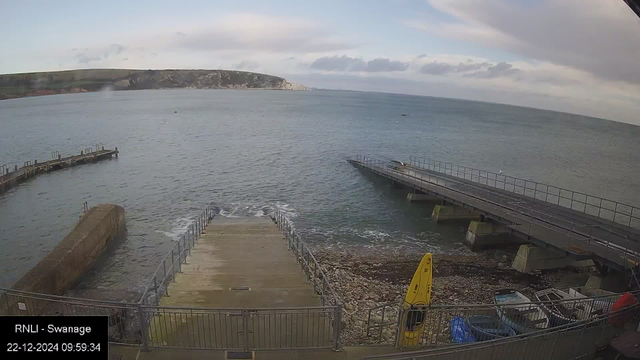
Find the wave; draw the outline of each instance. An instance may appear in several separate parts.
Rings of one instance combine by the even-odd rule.
[[[276,210],[280,210],[287,218],[292,219],[296,217],[297,213],[293,206],[287,203],[281,202],[276,202],[272,204],[261,204],[243,203],[240,202],[236,203],[210,203],[213,212],[219,216],[230,218],[263,217],[269,216]],[[171,228],[169,231],[157,230],[155,231],[170,238],[174,241],[178,241],[185,234],[189,227],[195,220],[200,211],[189,211],[188,215],[182,215],[171,222]]]
[[[170,231],[166,231],[156,230],[156,232],[164,235],[170,238],[174,241],[179,241],[186,232],[190,225],[194,222],[195,215],[192,217],[180,217],[172,221],[172,226]]]
[[[277,201],[269,204],[259,203],[248,203],[244,202],[230,203],[211,203],[216,213],[220,216],[232,218],[257,217],[263,217],[268,216],[277,210],[281,211],[287,218],[291,219],[296,217],[297,213],[293,206],[287,203]]]
[[[459,254],[463,254],[467,255],[472,254],[462,243],[454,244],[444,241],[438,233],[432,232],[408,233],[410,232],[396,231],[388,232],[378,228],[368,228],[360,229],[349,227],[343,227],[335,229],[328,229],[312,228],[301,231],[301,235],[315,245],[328,249],[341,250],[341,249],[358,248],[381,251],[426,251],[434,253]]]

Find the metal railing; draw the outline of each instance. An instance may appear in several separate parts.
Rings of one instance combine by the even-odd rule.
[[[391,302],[368,309],[367,318],[367,325],[366,329],[367,337],[375,343],[380,344],[395,345],[397,342],[397,325],[402,314],[400,312],[402,307],[396,302]]]
[[[175,274],[182,272],[182,264],[186,263],[187,257],[191,254],[191,250],[195,247],[198,239],[215,215],[212,206],[208,205],[196,218],[189,226],[185,232],[164,257],[157,267],[151,278],[147,284],[139,301],[140,304],[147,305],[154,305],[158,306],[160,300],[163,295],[168,295],[168,287],[170,282],[175,280]]]
[[[599,346],[605,345],[618,333],[625,331],[633,331],[637,330],[640,303],[580,321],[568,323],[549,330],[542,330],[500,338],[465,343],[421,350],[375,356],[370,356],[363,358],[369,360],[392,360],[447,359],[475,358],[486,359],[549,359],[560,360],[579,359],[585,357],[593,357]]]
[[[404,346],[403,340],[406,332],[419,329],[420,333],[411,335],[420,339],[415,343],[425,346],[441,346],[453,344],[458,340],[451,337],[451,324],[454,317],[464,320],[470,317],[475,317],[479,326],[510,331],[507,326],[514,330],[515,334],[520,334],[541,331],[555,331],[554,328],[578,321],[584,320],[610,312],[613,304],[620,298],[621,293],[601,296],[539,302],[523,302],[513,305],[482,304],[478,305],[433,305],[418,309],[407,309],[396,303],[389,303],[370,309],[367,324],[367,334],[374,343],[393,345],[400,347]],[[489,334],[474,333],[475,341],[484,341],[493,339]],[[393,329],[394,337],[383,336],[384,329]],[[640,291],[636,291],[631,294],[639,295]],[[385,318],[385,313],[390,315]]]
[[[108,316],[108,328],[109,342],[123,344],[142,344],[144,327],[141,327],[143,310],[140,304],[121,302],[84,299],[43,294],[0,288],[0,316],[9,315],[58,315],[63,316],[86,315],[99,315]]]
[[[445,162],[438,161],[427,158],[410,156],[409,164],[415,167],[434,171],[514,193],[564,207],[631,227],[640,228],[640,208],[627,204],[559,187],[506,175]]]
[[[335,340],[334,307],[266,308],[260,309],[185,308],[175,307],[144,307],[145,317],[150,319],[148,326],[149,347],[204,349],[239,350],[247,351],[254,350],[329,348],[334,348]]]
[[[297,260],[301,265],[307,277],[312,283],[314,288],[314,292],[320,296],[323,308],[324,307],[333,309],[332,317],[334,340],[334,348],[338,350],[341,346],[340,341],[342,310],[342,305],[340,300],[332,286],[329,278],[316,259],[308,245],[302,240],[291,223],[281,211],[275,210],[272,216],[278,227],[283,233],[288,244],[289,249],[292,250]]]
[[[591,252],[622,267],[631,267],[635,266],[632,260],[637,262],[640,258],[640,241],[626,233],[598,225],[555,216],[551,207],[556,205],[549,204],[547,209],[538,207],[523,206],[521,201],[513,198],[504,192],[480,185],[468,184],[463,183],[459,180],[436,174],[430,171],[416,171],[409,168],[403,167],[403,171],[398,170],[398,165],[407,165],[399,162],[384,159],[382,160],[368,156],[357,156],[354,160],[374,171],[378,168],[381,175],[385,172],[392,173],[394,177],[410,183],[415,183],[438,187],[437,192],[446,191],[472,199],[479,199],[492,206],[499,206],[512,219],[518,220],[510,227],[532,238],[536,238],[544,241],[553,240],[553,245],[566,251],[571,252],[574,248],[576,254],[583,255],[587,252]]]
[[[331,348],[338,350],[341,346],[340,341],[342,306],[328,278],[308,247],[299,237],[288,220],[279,212],[275,212],[272,217],[287,240],[289,246],[314,288],[315,293],[321,297],[322,306],[278,308],[239,308],[233,309],[159,306],[160,298],[168,292],[169,281],[174,280],[196,244],[199,236],[214,217],[214,211],[208,205],[190,226],[187,231],[164,257],[147,284],[139,301],[134,303],[92,300],[34,293],[10,289],[0,288],[0,315],[109,315],[109,341],[113,343],[139,345],[144,351],[155,347],[229,350],[238,349],[245,350]]]

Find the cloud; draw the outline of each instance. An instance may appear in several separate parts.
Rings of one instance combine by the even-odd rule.
[[[367,71],[372,72],[385,72],[402,71],[406,70],[409,64],[405,62],[396,61],[392,61],[387,58],[375,58],[377,59],[370,60],[367,64]]]
[[[466,74],[463,76],[478,78],[483,78],[488,79],[495,78],[503,76],[509,76],[520,73],[522,70],[513,67],[512,65],[505,62],[501,62],[497,64],[489,67],[485,70]]]
[[[103,57],[105,59],[112,55],[119,55],[124,51],[128,48],[127,47],[121,44],[116,44],[114,43],[109,46],[104,50]]]
[[[310,66],[311,69],[329,71],[362,71],[366,68],[366,64],[364,60],[360,58],[352,58],[345,55],[341,56],[323,57],[315,60]]]
[[[491,65],[487,62],[479,63],[475,63],[470,59],[465,63],[460,62],[456,68],[456,71],[459,72],[475,71],[484,68],[488,67]]]
[[[126,49],[127,49],[127,47],[123,45],[119,44],[111,44],[110,47],[115,53],[119,55],[120,54]]]
[[[176,34],[175,35],[182,37],[188,36],[184,33],[179,31],[178,31],[174,33]]]
[[[204,28],[195,28],[189,31],[189,36],[179,36],[172,39],[166,47],[199,51],[211,51],[240,50],[268,52],[318,53],[351,49],[355,48],[359,45],[344,40],[331,34],[318,24],[311,21],[298,18],[275,17],[252,14],[233,14],[221,18]]]
[[[453,38],[466,42],[470,42],[520,55],[529,58],[584,70],[606,80],[640,84],[640,73],[637,66],[637,60],[640,56],[640,23],[635,15],[623,1],[581,0],[550,0],[531,2],[521,2],[502,0],[475,1],[471,0],[430,0],[430,5],[440,12],[444,13],[453,18],[450,22],[431,18],[427,21],[419,19],[404,22],[409,26],[443,37]]]
[[[259,64],[258,63],[253,61],[244,60],[239,63],[233,65],[233,68],[240,70],[253,70],[258,68]]]
[[[451,65],[445,63],[433,61],[434,62],[423,65],[420,69],[421,72],[425,74],[436,75],[444,75],[452,71],[454,67]]]
[[[480,77],[479,73],[487,72],[491,69],[490,73],[497,75],[504,65],[501,64],[511,65],[504,63],[496,64],[497,68],[493,69],[491,64],[487,62],[478,63],[470,59],[468,59],[466,63],[460,62],[456,65],[443,62],[439,62],[435,61],[422,65],[420,69],[421,73],[432,75],[445,75],[453,73],[459,73],[478,72],[478,76],[470,76],[473,77]],[[485,68],[488,71],[478,71]],[[494,78],[498,76],[490,76]],[[465,74],[466,76],[471,74]]]
[[[327,71],[373,72],[398,72],[405,71],[408,67],[410,63],[391,60],[387,58],[377,58],[366,62],[361,58],[354,58],[343,55],[341,56],[323,57],[315,60],[310,66],[311,69]]]
[[[89,64],[90,62],[97,61],[101,60],[102,58],[98,56],[94,57],[91,57],[87,56],[83,53],[78,53],[76,56],[77,61],[78,59],[78,64]]]

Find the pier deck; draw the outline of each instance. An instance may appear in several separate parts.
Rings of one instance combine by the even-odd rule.
[[[150,346],[232,350],[265,349],[332,348],[334,341],[334,334],[332,330],[332,317],[335,311],[333,307],[325,307],[290,250],[282,233],[270,218],[230,218],[216,217],[208,226],[197,242],[181,271],[167,289],[168,295],[160,300],[159,309],[149,325]]]
[[[314,294],[313,287],[307,280],[295,258],[289,250],[281,232],[269,218],[233,218],[215,217],[204,232],[186,263],[182,265],[182,273],[176,274],[176,281],[169,286],[170,296],[162,298],[160,305],[234,308],[243,307],[248,308],[321,306],[320,299]]]
[[[438,166],[424,167],[418,166],[413,163],[362,158],[348,160],[353,165],[439,199],[449,204],[465,208],[505,226],[512,234],[540,246],[580,259],[592,259],[608,266],[618,269],[626,269],[636,267],[640,258],[640,231],[630,225],[637,226],[640,222],[640,214],[636,208],[629,206],[622,212],[622,205],[617,205],[611,209],[602,206],[603,202],[614,202],[586,194],[578,201],[572,193],[565,206],[560,200],[566,199],[563,188],[558,190],[556,195],[548,191],[552,186],[546,186],[543,194],[536,184],[535,189],[527,183],[538,184],[532,181],[516,182],[509,182],[511,178],[499,174],[492,177],[490,172],[474,170],[471,177],[466,168],[448,164],[440,170]],[[589,202],[591,198],[600,199],[599,205],[593,205]],[[555,196],[557,203],[549,203],[550,198]],[[582,211],[576,210],[575,204],[579,205]],[[602,216],[611,213],[609,218]]]
[[[17,168],[12,171],[4,165],[0,166],[0,194],[6,191],[10,188],[25,180],[44,172],[48,172],[72,166],[112,158],[114,155],[117,159],[119,152],[117,148],[111,150],[102,148],[101,150],[87,152],[83,151],[78,155],[69,156],[64,158],[55,152],[51,154],[55,159],[43,162],[31,161],[25,162],[23,167]]]

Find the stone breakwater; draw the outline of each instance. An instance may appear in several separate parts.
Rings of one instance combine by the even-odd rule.
[[[366,336],[368,309],[387,303],[401,304],[407,288],[423,254],[413,253],[377,253],[371,250],[353,249],[331,250],[315,249],[314,254],[325,270],[344,306],[343,319],[343,342],[345,346],[371,344],[375,340]],[[564,269],[543,271],[530,274],[522,274],[510,268],[516,248],[505,251],[494,251],[470,255],[456,255],[434,254],[434,262],[432,304],[458,304],[491,303],[493,292],[498,289],[513,288],[531,297],[535,291],[551,287],[566,288],[570,286],[583,285],[591,269]],[[382,335],[385,343],[392,343],[395,332],[395,325],[391,325],[384,329]],[[390,318],[385,315],[385,323]]]

